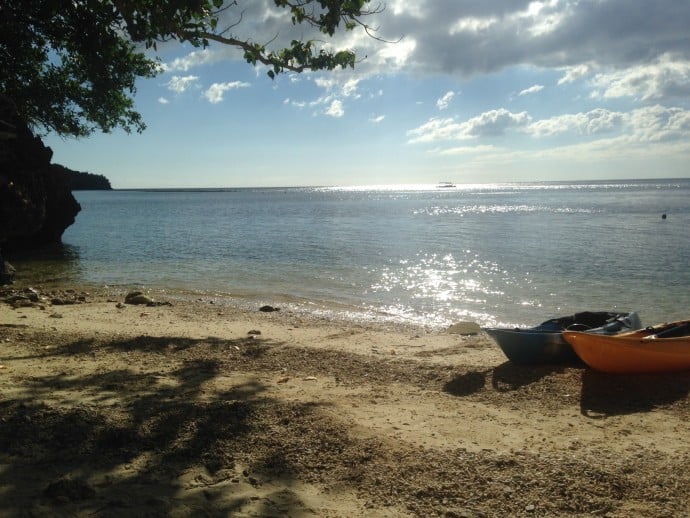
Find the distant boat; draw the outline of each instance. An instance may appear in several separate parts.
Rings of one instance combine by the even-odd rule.
[[[690,320],[665,323],[639,330],[611,336],[592,335],[585,333],[565,331],[562,336],[572,347],[583,362],[593,369],[607,373],[629,374],[634,373],[660,373],[690,369]]]
[[[517,364],[534,364],[576,362],[580,360],[572,347],[563,339],[563,333],[567,330],[575,330],[584,331],[589,334],[611,335],[627,331],[638,329],[642,327],[639,317],[635,312],[624,313],[612,312],[581,312],[574,315],[550,319],[535,327],[529,328],[484,328],[483,330],[495,340],[510,361]]]
[[[437,186],[437,188],[455,188],[456,186],[453,182],[445,181],[441,181]]]

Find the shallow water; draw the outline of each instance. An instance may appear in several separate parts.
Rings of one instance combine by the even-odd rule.
[[[638,310],[644,324],[690,317],[690,179],[675,180],[469,185],[446,190],[430,186],[384,186],[376,188],[303,188],[200,191],[83,191],[74,193],[83,208],[75,224],[66,231],[58,254],[39,259],[11,258],[24,278],[47,281],[185,289],[221,298],[230,296],[366,318],[388,319],[440,327],[459,320],[472,320],[484,325],[533,325],[553,316],[585,310]]]

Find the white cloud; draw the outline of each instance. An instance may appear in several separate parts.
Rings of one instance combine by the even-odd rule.
[[[527,9],[514,13],[511,17],[516,24],[523,26],[529,35],[533,37],[539,37],[548,35],[556,31],[565,21],[569,15],[569,7],[567,2],[560,2],[556,0],[548,1],[533,1],[529,3]]]
[[[325,114],[335,118],[341,118],[344,114],[342,103],[340,100],[333,100],[328,108],[326,109]]]
[[[639,142],[667,142],[680,140],[686,142],[690,141],[690,111],[679,108],[670,108],[657,105],[638,109],[625,116],[633,139]]]
[[[172,62],[164,64],[163,69],[170,72],[179,71],[185,72],[193,68],[206,64],[212,63],[227,58],[227,54],[226,54],[206,48],[206,49],[191,52],[183,57],[174,59]]]
[[[463,122],[457,122],[451,118],[442,119],[434,118],[407,133],[410,143],[423,143],[447,141],[461,141],[481,137],[501,135],[511,128],[522,129],[528,134],[536,138],[548,137],[569,134],[586,138],[589,142],[602,141],[612,142],[612,136],[629,145],[633,142],[690,142],[690,111],[680,108],[670,108],[656,105],[637,109],[627,113],[599,108],[585,113],[564,114],[535,121],[526,112],[512,113],[504,109],[489,111]],[[449,147],[437,152],[443,154],[455,154],[466,153],[480,147]]]
[[[479,145],[477,146],[461,146],[443,149],[438,151],[438,155],[449,155],[453,156],[462,155],[470,155],[480,153],[485,153],[494,152],[498,149],[494,146],[490,145]]]
[[[333,76],[319,76],[314,79],[315,85],[319,87],[324,89],[329,90],[333,89],[337,84],[337,79]]]
[[[283,101],[283,104],[293,106],[297,108],[303,108],[305,107],[307,103],[302,101],[297,101],[287,98]]]
[[[512,113],[507,110],[502,108],[497,110],[491,110],[469,120],[465,123],[465,132],[469,135],[480,137],[483,136],[498,136],[504,134],[509,128],[515,128],[527,125],[531,119],[527,112]]]
[[[624,70],[598,74],[592,82],[597,89],[594,97],[608,99],[626,97],[640,98],[645,101],[655,99],[681,97],[686,97],[690,95],[690,60],[684,60],[668,55],[664,55],[654,62],[633,67]]]
[[[428,121],[417,128],[408,131],[407,134],[411,138],[407,141],[410,143],[419,143],[432,142],[442,140],[457,140],[465,138],[462,124],[458,123],[452,118],[441,119],[437,118],[433,118]]]
[[[519,92],[518,96],[522,96],[539,92],[545,87],[542,85],[534,85],[530,87]]]
[[[493,16],[484,18],[471,17],[461,18],[452,24],[449,29],[449,33],[452,35],[463,32],[470,33],[479,33],[488,29],[499,22],[498,18]]]
[[[603,109],[596,109],[586,113],[566,114],[536,121],[530,124],[525,131],[536,137],[542,137],[553,136],[566,133],[574,133],[582,135],[592,135],[600,133],[609,132],[621,127],[624,121],[624,114],[617,112],[613,112]]]
[[[385,118],[385,115],[378,115],[380,116],[373,117],[368,120],[373,123],[378,123],[382,122]]]
[[[451,91],[446,92],[442,97],[437,100],[436,105],[439,110],[443,110],[447,109],[450,103],[453,99],[455,95],[455,92]]]
[[[371,54],[363,65],[369,65],[373,68],[381,70],[393,71],[405,68],[410,62],[417,47],[417,42],[415,38],[408,34],[401,41],[394,43],[380,44],[376,47],[370,49]],[[367,45],[372,45],[368,41]]]
[[[187,76],[173,76],[165,85],[168,89],[174,92],[179,93],[183,93],[194,86],[198,85],[199,76],[189,75]]]
[[[245,82],[235,81],[234,82],[220,83],[214,83],[208,88],[204,94],[204,96],[211,104],[217,104],[223,100],[226,91],[249,87],[251,85]]]
[[[408,0],[389,0],[386,4],[388,9],[389,9],[396,15],[404,15],[422,19],[424,16],[424,2],[411,2]]]
[[[590,74],[591,70],[590,66],[586,64],[581,64],[579,65],[565,68],[563,77],[558,80],[558,85],[568,84],[576,81]]]
[[[325,90],[325,94],[309,102],[309,105],[313,107],[322,106],[327,106],[321,113],[337,118],[344,116],[343,99],[362,100],[362,95],[358,90],[362,77],[353,78],[347,75],[336,73],[332,73],[326,76],[318,76],[313,79],[315,85]]]
[[[158,103],[163,104],[168,104],[169,102],[166,98],[162,97],[159,97],[158,99]]]
[[[315,85],[329,92],[346,97],[353,97],[358,98],[357,88],[362,78],[347,78],[335,74],[327,76],[320,76],[315,78],[314,81]]]
[[[411,143],[430,142],[444,140],[465,140],[480,137],[494,137],[503,135],[508,129],[524,127],[530,123],[531,119],[527,112],[513,113],[503,109],[489,111],[460,123],[451,118],[442,119],[436,118],[431,119],[421,126],[407,132],[408,137],[412,137],[407,141]]]
[[[360,96],[357,92],[358,83],[359,83],[361,79],[356,79],[352,78],[345,82],[342,88],[342,94],[347,97],[351,97],[352,96],[357,98]]]

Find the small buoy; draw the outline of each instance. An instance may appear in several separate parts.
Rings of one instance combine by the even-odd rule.
[[[666,213],[663,213],[661,217],[661,218],[665,220],[667,217]]]

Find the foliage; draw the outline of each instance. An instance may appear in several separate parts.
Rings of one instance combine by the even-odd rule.
[[[70,191],[81,190],[113,190],[110,181],[104,176],[87,172],[75,171],[59,164],[52,163],[50,166],[52,174],[63,176]]]
[[[241,49],[247,62],[254,65],[260,63],[269,66],[268,75],[272,78],[285,71],[328,70],[355,66],[355,54],[350,50],[331,52],[320,48],[314,40],[301,41],[293,40],[289,46],[275,51],[248,39],[233,36],[233,32],[242,21],[244,1],[202,0],[31,0],[1,0],[0,5],[0,91],[13,99],[20,117],[36,128],[66,136],[85,136],[97,130],[108,132],[115,128],[142,131],[145,127],[141,115],[133,108],[136,78],[151,78],[161,71],[159,62],[149,56],[159,43],[174,40],[202,48],[214,42]],[[293,25],[305,24],[330,37],[341,27],[348,31],[359,25],[369,32],[369,28],[360,18],[377,11],[364,11],[370,0],[273,0],[276,6],[283,9]],[[236,11],[235,23],[223,28],[220,22]]]

